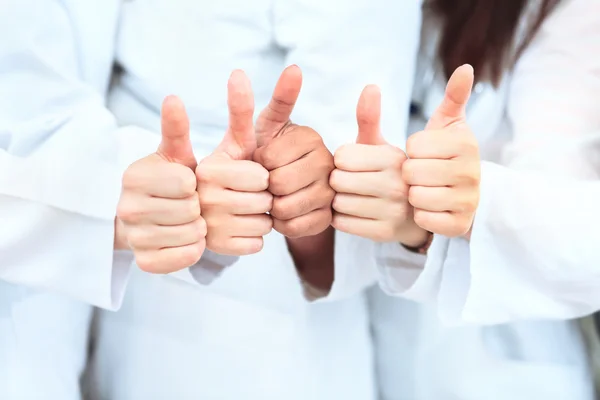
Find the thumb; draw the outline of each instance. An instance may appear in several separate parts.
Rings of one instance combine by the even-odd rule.
[[[426,129],[442,129],[454,124],[466,121],[466,115],[465,111],[472,89],[474,81],[474,71],[471,65],[465,64],[456,69],[450,78],[446,88],[444,99],[432,116],[427,124]]]
[[[256,138],[254,130],[253,118],[254,112],[254,98],[251,86],[250,80],[242,70],[234,70],[229,79],[227,89],[228,94],[227,100],[229,115],[229,124],[228,129],[223,140],[217,149],[224,152],[234,159],[250,159],[256,147]]]
[[[177,96],[167,96],[163,102],[161,113],[161,130],[162,138],[157,153],[162,157],[168,161],[178,163],[189,167],[193,169],[197,165],[189,136],[190,124],[183,102]]]
[[[281,131],[281,130],[289,121],[300,92],[302,84],[302,73],[300,68],[296,65],[292,65],[285,68],[277,82],[270,101],[266,108],[262,110],[257,120],[256,127],[257,140],[259,146],[264,146]]]
[[[374,145],[387,144],[382,136],[380,130],[381,102],[381,93],[379,88],[375,85],[369,85],[365,87],[360,95],[356,111],[356,115],[358,126],[358,134],[356,142],[359,144],[367,144]]]

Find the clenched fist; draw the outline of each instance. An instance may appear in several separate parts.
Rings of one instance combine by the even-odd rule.
[[[408,140],[406,148],[409,159],[403,165],[403,178],[410,185],[409,202],[415,208],[414,219],[419,226],[431,232],[451,237],[465,235],[470,231],[479,200],[480,160],[477,141],[466,122],[465,110],[473,84],[473,68],[465,64],[454,72],[448,83],[444,100],[429,121],[424,131],[413,134]]]
[[[409,246],[419,246],[426,241],[428,233],[416,226],[413,220],[413,210],[408,201],[408,185],[402,180],[402,169],[407,158],[402,150],[387,143],[380,133],[381,94],[376,86],[366,86],[361,95],[357,107],[358,136],[357,143],[343,146],[335,152],[335,169],[331,175],[330,184],[337,193],[333,202],[334,215],[332,224],[337,230],[383,242],[397,241]]]
[[[320,233],[330,226],[332,216],[331,205],[334,193],[329,184],[329,176],[333,168],[333,156],[326,147],[320,135],[313,129],[291,123],[290,117],[302,86],[302,77],[300,69],[296,66],[290,66],[284,70],[277,84],[269,105],[260,114],[256,124],[256,129],[259,148],[255,151],[254,160],[269,171],[269,192],[274,195],[273,205],[270,214],[273,219],[274,229],[289,238],[295,238],[315,235]]]
[[[186,268],[198,262],[205,249],[206,223],[201,215],[196,186],[196,178],[194,171],[196,164],[189,138],[189,121],[184,107],[180,100],[175,97],[169,97],[163,102],[162,115],[162,140],[158,151],[132,164],[126,171],[123,177],[122,192],[117,211],[118,229],[123,228],[122,235],[134,253],[137,265],[144,271],[155,273],[167,273]]]
[[[242,71],[236,70],[231,75],[228,84],[229,127],[221,143],[214,152],[199,163],[196,169],[200,206],[208,228],[206,239],[207,248],[217,253],[227,255],[246,255],[259,252],[263,246],[263,236],[270,232],[273,224],[270,216],[266,214],[272,209],[273,198],[269,190],[269,172],[260,164],[251,160],[257,146],[253,123],[254,99],[249,79]]]

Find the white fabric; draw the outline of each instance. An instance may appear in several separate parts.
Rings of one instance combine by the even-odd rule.
[[[435,301],[444,320],[450,323],[472,322],[490,324],[530,318],[572,318],[588,314],[600,308],[600,296],[597,289],[600,264],[595,244],[600,218],[595,210],[600,189],[597,182],[600,172],[600,116],[597,100],[600,96],[600,1],[569,0],[565,2],[547,20],[510,75],[496,92],[490,87],[474,97],[468,115],[470,125],[478,137],[483,159],[481,197],[470,242],[460,239],[435,238],[440,244],[431,247],[422,273],[408,275],[399,266],[407,256],[398,251],[399,246],[383,245],[377,251],[385,289],[390,293],[421,301]],[[429,114],[440,101],[444,85],[439,81],[425,101],[425,112]]]
[[[485,163],[482,168],[482,197],[470,243],[463,239],[452,239],[436,236],[427,257],[408,253],[396,244],[380,244],[376,250],[381,287],[389,294],[425,303],[421,304],[385,295],[377,288],[370,291],[369,299],[381,398],[387,400],[432,400],[452,398],[497,400],[512,399],[594,399],[593,386],[584,337],[577,322],[551,319],[578,317],[600,307],[596,269],[600,266],[594,243],[600,233],[594,219],[600,194],[597,183],[575,182],[595,177],[600,169],[598,154],[600,79],[600,1],[572,0],[564,2],[544,24],[537,37],[497,90],[487,84],[477,85],[467,112],[470,125],[478,138]],[[416,100],[422,104],[425,117],[431,114],[442,98],[445,84],[439,73],[431,81],[417,77]],[[425,78],[432,66],[430,41],[423,45],[418,70]],[[422,129],[425,119],[411,121],[413,130]],[[423,36],[430,39],[435,31],[428,30],[426,25]]]
[[[0,398],[13,400],[41,395],[63,399],[77,399],[77,382],[86,343],[61,334],[53,322],[63,321],[78,338],[85,338],[90,308],[61,295],[112,310],[120,307],[129,274],[131,254],[112,254],[113,220],[120,189],[120,175],[129,163],[155,150],[158,141],[158,107],[165,93],[179,94],[187,104],[193,126],[193,141],[199,155],[206,155],[220,139],[226,123],[225,82],[232,68],[244,68],[253,82],[258,110],[265,104],[282,67],[295,62],[304,70],[305,82],[294,120],[318,129],[332,149],[356,136],[354,108],[363,85],[373,83],[383,86],[388,131],[401,133],[405,126],[420,24],[420,1],[362,0],[353,2],[305,0],[203,2],[187,0],[142,2],[58,0],[5,0],[0,10],[0,32],[5,39],[0,50],[0,196],[2,207],[0,279],[8,283],[1,302],[0,337],[10,357],[0,356],[0,371],[12,371],[6,379],[15,384],[0,386]],[[136,271],[126,305],[120,313],[100,312],[98,319],[96,358],[89,378],[98,395],[110,394],[109,398],[152,398],[164,392],[175,398],[328,398],[337,397],[368,399],[374,397],[370,343],[364,298],[356,293],[374,279],[363,268],[373,257],[345,243],[356,240],[372,250],[370,243],[338,234],[337,248],[356,249],[357,253],[336,251],[338,281],[330,296],[345,301],[307,306],[281,235],[271,234],[263,254],[241,260],[207,287],[189,285],[171,277],[150,276]],[[174,275],[192,283],[208,283],[220,275],[211,267],[232,265],[237,259],[206,254],[211,268],[194,267]],[[127,71],[111,92],[107,109],[105,94],[115,58]],[[47,346],[70,349],[48,359],[36,341],[35,332],[49,331]],[[224,371],[237,377],[235,384],[223,379]],[[194,342],[179,341],[184,334]]]

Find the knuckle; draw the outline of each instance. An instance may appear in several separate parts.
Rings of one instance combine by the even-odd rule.
[[[261,166],[260,170],[257,174],[257,185],[261,188],[258,190],[267,190],[269,186],[271,173],[268,170]]]
[[[125,171],[122,177],[122,185],[123,189],[131,189],[137,187],[140,181],[140,177],[141,173],[139,171],[140,166],[138,161],[129,166]]]
[[[401,170],[402,166],[407,159],[406,154],[400,149],[394,146],[392,146],[388,145],[389,150],[390,154],[390,168],[394,169],[395,170]]]
[[[435,229],[435,227],[431,225],[430,220],[429,213],[419,209],[415,209],[413,217],[414,222],[420,227],[422,228],[433,232]]]
[[[214,163],[209,156],[199,162],[196,168],[195,172],[196,178],[199,183],[208,184],[215,182],[216,169]]]
[[[273,204],[272,209],[270,213],[272,217],[280,220],[285,220],[290,219],[291,213],[288,207],[286,207],[286,202],[281,198],[277,198],[273,200]]]
[[[344,167],[348,165],[349,160],[352,160],[349,156],[351,149],[352,144],[345,144],[340,147],[335,151],[334,156],[334,164],[336,168],[344,169]]]
[[[401,201],[406,200],[407,196],[408,188],[406,184],[402,180],[400,177],[395,177],[389,181],[387,190],[389,198],[393,200]]]
[[[200,204],[199,200],[197,196],[193,196],[183,201],[183,208],[182,212],[184,212],[187,217],[191,219],[195,219],[199,218],[201,214],[200,211]]]
[[[407,139],[406,144],[406,154],[409,158],[413,158],[417,156],[418,155],[419,147],[419,142],[420,132],[419,132],[411,134]]]
[[[338,169],[334,169],[331,173],[329,179],[329,184],[332,189],[337,192],[341,190],[342,175],[342,171]]]
[[[403,163],[401,168],[402,176],[402,180],[408,184],[412,184],[415,171],[415,165],[414,160],[408,159]]]
[[[143,245],[149,241],[150,235],[146,229],[132,229],[128,230],[126,236],[129,243],[131,247],[135,248]]]
[[[263,250],[264,244],[264,239],[261,237],[257,237],[255,238],[249,238],[245,242],[243,248],[237,253],[242,253],[239,255],[246,255],[255,254]]]
[[[407,200],[409,204],[414,205],[419,203],[421,198],[423,197],[423,190],[426,190],[426,188],[416,186],[412,186],[408,188],[408,193]]]
[[[336,211],[343,212],[343,197],[337,194],[335,194],[332,200],[331,207]]]
[[[272,218],[268,216],[264,216],[266,217],[261,220],[263,221],[262,223],[261,236],[264,235],[268,234],[273,229],[273,225],[274,223]]]
[[[219,195],[222,194],[223,190],[212,187],[206,187],[204,188],[200,188],[198,192],[198,201],[200,212],[205,215],[210,213],[214,208],[222,205],[221,202],[222,196]]]
[[[278,221],[276,228],[279,232],[285,236],[293,238],[301,236],[301,233],[305,230],[304,227],[305,223],[301,222],[296,218],[290,220],[282,221]]]
[[[126,199],[122,198],[118,204],[117,209],[117,217],[125,223],[129,224],[133,224],[139,221],[145,212],[138,207],[135,203]]]
[[[145,253],[141,254],[136,254],[136,264],[138,268],[145,272],[150,273],[159,273],[160,269],[156,259]]]
[[[279,173],[279,171],[275,171],[270,174],[269,178],[268,189],[273,195],[277,195],[281,196],[287,194],[288,194],[290,184],[292,183],[290,179],[287,179],[283,173]]]
[[[175,175],[174,173],[172,178],[175,182],[177,186],[179,192],[183,195],[192,195],[196,191],[197,185],[197,181],[196,176],[191,170],[186,168],[182,166],[185,170],[179,169]]]
[[[261,148],[260,156],[260,160],[263,167],[269,170],[276,168],[278,162],[277,158],[277,154],[272,150],[272,147],[267,146]]]
[[[203,218],[199,218],[196,222],[194,226],[196,239],[199,241],[203,240],[206,237],[207,233],[207,226],[206,222]]]

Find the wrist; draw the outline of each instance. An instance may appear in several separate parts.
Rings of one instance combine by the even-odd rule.
[[[420,227],[411,221],[411,226],[403,231],[401,237],[398,238],[398,242],[404,246],[410,248],[419,248],[425,245],[429,241],[431,234],[430,232]]]
[[[328,292],[333,282],[334,274],[334,245],[335,231],[332,227],[328,227],[325,231],[316,235],[312,236],[297,238],[286,238],[289,252],[294,262],[297,271],[302,281],[317,289]]]

